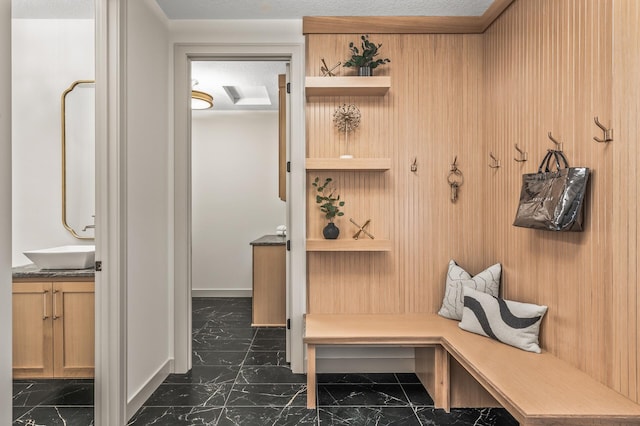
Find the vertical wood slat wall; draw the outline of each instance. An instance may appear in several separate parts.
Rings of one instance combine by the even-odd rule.
[[[547,305],[549,309],[541,329],[541,346],[601,381],[611,386],[612,308],[612,156],[614,145],[596,143],[591,137],[603,135],[593,122],[596,115],[607,125],[612,124],[611,1],[536,0],[515,2],[486,32],[484,49],[485,121],[484,146],[504,160],[504,166],[487,176],[485,187],[487,213],[486,234],[488,253],[504,264],[502,283],[503,295],[508,299]],[[549,130],[561,143],[571,166],[588,166],[592,172],[586,200],[585,231],[576,233],[555,233],[512,227],[518,203],[522,174],[534,172],[547,151],[555,146],[547,137]],[[522,163],[515,162],[515,142],[529,153],[529,161]]]
[[[308,173],[307,178],[332,176],[347,203],[340,225],[343,238],[349,238],[355,229],[348,221],[349,216],[361,222],[371,217],[374,235],[393,241],[391,253],[308,253],[308,312],[436,312],[441,302],[447,263],[451,257],[474,274],[495,262],[503,263],[503,297],[550,306],[542,326],[542,347],[638,402],[640,397],[638,260],[640,241],[638,202],[638,123],[640,119],[640,3],[635,0],[550,0],[516,1],[482,35],[370,35],[373,41],[383,44],[381,56],[391,58],[392,63],[375,71],[392,77],[392,88],[385,97],[327,97],[307,101],[307,157],[338,157],[342,152],[340,136],[330,120],[334,108],[343,103],[356,103],[364,113],[361,126],[350,139],[356,157],[391,157],[392,165],[390,172]],[[547,137],[549,131],[564,143],[564,151],[572,165],[591,167],[592,175],[587,198],[585,232],[558,234],[512,227],[523,173],[534,172],[547,149],[554,147]],[[307,75],[318,76],[322,56],[330,65],[348,58],[348,41],[357,41],[357,35],[307,35]],[[455,155],[465,178],[457,204],[450,203],[446,175]],[[324,223],[310,190],[307,211],[309,238],[319,238]],[[591,137],[603,135],[593,122],[594,115],[614,130],[614,142],[599,145]],[[527,163],[515,163],[515,142],[530,154]],[[490,150],[502,161],[499,169],[488,168]],[[415,157],[419,172],[409,171]]]
[[[613,147],[613,282],[614,286],[613,301],[613,387],[636,401],[640,401],[640,377],[639,364],[640,342],[639,317],[640,301],[638,261],[640,254],[640,214],[638,200],[640,192],[640,176],[638,169],[640,161],[640,4],[637,0],[613,0],[613,122],[615,141]]]
[[[308,254],[308,282],[309,312],[339,313],[392,312],[432,312],[442,301],[442,282],[450,258],[454,258],[470,270],[478,272],[484,260],[476,255],[481,251],[481,210],[468,207],[481,204],[481,180],[477,175],[486,159],[477,157],[476,151],[482,139],[481,86],[482,37],[477,35],[370,35],[373,42],[382,43],[381,57],[390,57],[393,62],[375,70],[377,75],[391,75],[392,87],[384,97],[364,96],[310,98],[307,102],[307,157],[336,157],[345,152],[344,135],[335,129],[331,118],[335,108],[345,103],[357,104],[362,114],[360,127],[349,138],[349,148],[355,157],[391,157],[391,169],[386,172],[311,172],[307,174],[308,184],[316,177],[333,177],[337,191],[345,201],[344,216],[335,221],[341,232],[340,238],[350,238],[357,229],[349,221],[349,217],[360,223],[371,218],[370,231],[377,237],[392,240],[392,252],[362,253],[329,252]],[[359,42],[359,35],[308,35],[307,40],[307,76],[319,76],[322,57],[330,66],[347,58],[349,41]],[[307,206],[308,238],[320,238],[325,221],[310,189]],[[456,155],[465,179],[456,204],[449,202],[450,189],[446,181],[450,166]],[[340,67],[341,75],[353,74],[353,69]],[[419,168],[415,174],[410,169],[415,158]]]

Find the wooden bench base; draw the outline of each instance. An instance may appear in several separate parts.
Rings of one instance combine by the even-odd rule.
[[[523,425],[593,425],[640,424],[640,406],[549,353],[533,354],[459,329],[456,321],[448,320],[433,314],[375,315],[354,315],[308,314],[305,320],[306,331],[304,340],[307,345],[307,407],[314,408],[316,404],[316,348],[320,345],[381,345],[415,347],[416,373],[434,401],[436,407],[448,411],[453,407],[503,406]]]

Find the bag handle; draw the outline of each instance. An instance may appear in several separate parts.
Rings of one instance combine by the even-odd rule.
[[[548,150],[539,167],[538,173],[551,172],[551,162],[553,158],[555,160],[556,170],[557,172],[563,168],[569,168],[568,161],[562,151]],[[561,162],[565,166],[561,168]]]
[[[553,151],[548,149],[547,153],[540,164],[538,169],[538,173],[543,173],[543,166],[544,168],[544,172],[549,172],[549,164],[550,160],[553,155]]]

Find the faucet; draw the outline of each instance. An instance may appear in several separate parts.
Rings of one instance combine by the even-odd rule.
[[[84,232],[88,230],[86,229],[95,229],[95,215],[92,215],[92,216],[94,219],[94,224],[87,225],[81,230]]]

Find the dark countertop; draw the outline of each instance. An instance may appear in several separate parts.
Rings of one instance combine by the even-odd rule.
[[[258,239],[251,242],[250,245],[255,246],[266,246],[285,245],[286,241],[286,236],[270,235],[265,235]]]
[[[21,266],[12,268],[12,273],[13,279],[27,279],[36,278],[41,279],[43,278],[56,280],[75,278],[95,278],[95,272],[94,268],[75,270],[45,270],[41,269],[34,264],[28,264],[30,265]]]

